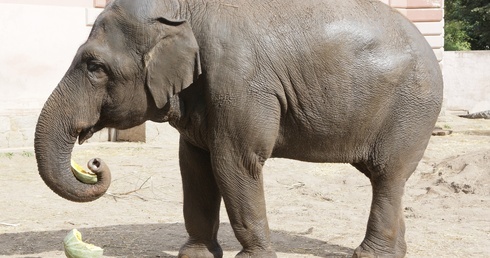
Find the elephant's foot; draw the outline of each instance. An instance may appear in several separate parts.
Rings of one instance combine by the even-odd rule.
[[[223,252],[219,244],[217,243],[212,245],[196,244],[185,244],[179,251],[178,257],[181,258],[222,258],[223,256]]]
[[[354,252],[352,256],[352,258],[376,258],[380,256],[368,251],[364,250],[360,245]]]
[[[236,258],[273,258],[277,257],[276,253],[272,250],[248,251],[243,250],[234,257]]]
[[[362,246],[365,244],[361,244],[354,252],[352,258],[401,258],[405,257],[406,249],[400,250],[396,250],[392,252],[381,251],[376,251],[370,248],[366,248]]]

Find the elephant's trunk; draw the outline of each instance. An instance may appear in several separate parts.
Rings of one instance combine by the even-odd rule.
[[[40,175],[46,184],[57,194],[66,199],[77,202],[87,202],[95,200],[104,194],[110,185],[111,178],[110,171],[103,161],[99,159],[93,159],[89,162],[88,166],[92,172],[96,174],[98,179],[96,184],[86,184],[76,179],[72,172],[70,163],[72,150],[75,142],[80,132],[85,129],[82,125],[86,124],[76,113],[80,114],[80,111],[68,111],[75,109],[66,104],[66,95],[62,94],[58,87],[51,95],[42,110],[36,127],[35,138],[35,151],[38,168]]]

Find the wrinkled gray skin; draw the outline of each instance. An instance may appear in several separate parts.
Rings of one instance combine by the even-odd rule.
[[[90,162],[90,167],[99,177],[99,184],[85,185],[75,179],[68,168],[73,145],[77,138],[81,143],[102,127],[129,128],[148,120],[168,122],[180,132],[180,163],[184,192],[184,216],[189,238],[179,252],[179,257],[222,257],[222,252],[217,239],[220,202],[223,198],[234,232],[244,249],[236,257],[276,257],[271,244],[264,197],[262,166],[269,157],[280,157],[312,162],[350,163],[370,179],[373,191],[373,199],[365,239],[355,251],[354,257],[402,257],[406,254],[405,231],[401,202],[405,184],[422,157],[440,109],[442,97],[442,81],[438,63],[431,49],[414,26],[397,12],[376,0],[279,0],[266,1],[258,0],[211,1],[193,0],[114,0],[98,18],[86,43],[80,47],[71,66],[44,106],[36,130],[35,148],[40,174],[48,186],[62,197],[79,202],[91,201],[104,194],[110,182],[108,168],[98,159]]]

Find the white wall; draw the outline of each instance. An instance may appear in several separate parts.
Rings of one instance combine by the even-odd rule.
[[[446,51],[444,54],[444,63],[443,67],[444,79],[444,93],[446,101],[446,109],[451,110],[466,110],[471,113],[481,111],[490,110],[490,51],[457,51],[459,52]]]
[[[78,48],[88,36],[91,28],[86,25],[86,8],[78,7],[65,7],[7,4],[0,4],[0,33],[1,37],[0,46],[0,91],[3,95],[0,104],[0,112],[4,111],[22,109],[39,109],[69,67],[71,60]]]
[[[78,48],[86,39],[92,27],[86,25],[101,10],[79,6],[28,5],[20,4],[5,4],[6,0],[0,0],[0,148],[8,148],[26,146],[32,146],[35,124],[39,113],[45,101],[67,70]],[[81,0],[73,3],[83,4]]]

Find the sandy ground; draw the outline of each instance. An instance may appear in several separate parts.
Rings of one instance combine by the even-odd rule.
[[[84,204],[68,202],[51,192],[38,175],[32,149],[18,150],[1,150],[0,158],[0,257],[64,257],[61,241],[70,229],[77,228],[82,232],[85,241],[103,247],[105,257],[175,257],[186,236],[182,213],[182,194],[177,155],[178,133],[170,126],[163,126],[158,141],[150,144],[124,143],[91,143],[76,147],[72,156],[81,164],[93,157],[102,157],[113,171],[113,183],[107,194],[95,202]],[[407,229],[408,257],[490,257],[490,120],[470,120],[449,116],[440,119],[438,125],[454,132],[448,136],[434,136],[419,167],[408,182],[404,202]],[[371,200],[371,188],[368,179],[348,164],[313,164],[281,159],[270,159],[266,164],[264,172],[269,223],[272,231],[272,240],[279,257],[348,257],[363,239]],[[231,230],[224,208],[221,215],[220,241],[227,257],[232,257],[241,249]]]

